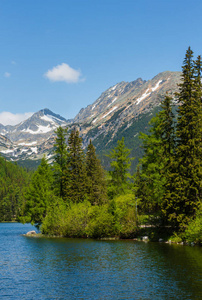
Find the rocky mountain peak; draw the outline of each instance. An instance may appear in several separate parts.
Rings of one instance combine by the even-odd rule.
[[[8,158],[16,160],[21,160],[27,158],[36,159],[40,158],[45,154],[51,157],[55,136],[55,131],[58,126],[68,126],[69,131],[77,124],[83,139],[84,148],[91,138],[98,151],[105,151],[113,145],[115,141],[124,136],[127,142],[127,137],[131,141],[135,139],[139,131],[142,131],[142,125],[137,122],[142,118],[148,121],[153,112],[158,110],[161,101],[167,92],[173,96],[178,90],[178,84],[181,79],[181,73],[167,71],[158,74],[152,79],[147,81],[139,78],[131,82],[127,82],[123,81],[114,85],[103,92],[97,100],[92,104],[81,110],[73,120],[67,120],[59,115],[46,108],[39,111],[26,120],[15,126],[6,126],[0,125],[0,152]]]
[[[158,105],[159,101],[159,96],[164,95],[166,91],[171,93],[177,90],[177,83],[180,79],[180,72],[172,72],[166,71],[159,74],[152,79],[147,81],[140,78],[134,81],[130,82],[122,82],[117,84],[103,92],[97,100],[93,104],[88,106],[80,111],[78,115],[74,119],[74,123],[89,123],[93,126],[98,126],[96,125],[102,124],[109,120],[117,111],[122,110],[122,116],[128,120],[132,118],[149,109],[153,104],[153,106]]]

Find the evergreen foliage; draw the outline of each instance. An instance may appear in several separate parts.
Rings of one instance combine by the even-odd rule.
[[[24,199],[24,192],[25,188],[28,184],[30,175],[21,167],[11,162],[6,161],[4,158],[0,157],[0,221],[10,221],[15,220],[18,218]]]
[[[129,187],[130,186],[130,182],[129,180],[130,176],[129,169],[131,165],[131,160],[133,160],[129,157],[130,153],[130,149],[126,148],[124,142],[124,138],[123,138],[119,141],[118,141],[117,145],[110,153],[109,157],[112,159],[111,164],[111,169],[112,169],[109,173],[111,177],[109,183],[108,193],[110,198],[112,198],[116,195],[124,194]]]
[[[183,228],[196,213],[201,201],[201,184],[202,180],[201,165],[201,143],[202,139],[201,132],[202,125],[201,110],[201,61],[200,56],[194,63],[192,50],[188,47],[182,69],[182,81],[179,87],[179,93],[176,95],[179,103],[176,136],[177,142],[176,153],[172,164],[170,167],[170,173],[167,180],[165,198],[164,213],[172,225]]]
[[[56,138],[54,146],[54,166],[53,164],[54,172],[54,185],[56,192],[57,195],[63,198],[64,196],[64,178],[66,170],[67,158],[68,153],[67,150],[66,138],[67,134],[67,128],[65,129],[60,126],[59,126],[55,132],[56,134]]]
[[[48,163],[44,156],[40,165],[33,175],[31,182],[28,188],[25,196],[26,202],[23,211],[23,215],[20,217],[20,221],[24,223],[26,222],[30,222],[38,227],[40,226],[42,222],[46,215],[49,203],[50,203],[53,196],[53,190],[52,192],[53,182],[53,174],[51,168]]]
[[[138,167],[137,173],[135,179],[135,189],[138,197],[141,204],[141,209],[148,213],[151,213],[155,215],[161,215],[161,209],[162,201],[164,193],[164,186],[166,182],[166,178],[168,170],[174,151],[174,124],[173,120],[174,116],[172,112],[172,98],[166,95],[164,99],[161,104],[161,111],[150,121],[151,129],[149,130],[149,134],[141,134],[140,137],[143,141],[144,155],[142,159],[140,160],[141,170]]]
[[[75,129],[73,129],[70,134],[68,140],[68,158],[66,171],[64,180],[65,182],[64,193],[65,191],[65,199],[71,200],[71,201],[76,203],[81,202],[86,198],[87,188],[87,180],[86,167],[85,156],[84,151],[82,147],[82,139],[79,135],[79,131]]]
[[[87,183],[87,193],[88,199],[90,203],[95,205],[95,204],[99,205],[105,202],[106,202],[107,192],[106,187],[106,183],[104,171],[102,167],[99,159],[97,158],[95,148],[90,139],[90,142],[87,148],[86,159],[86,163]]]

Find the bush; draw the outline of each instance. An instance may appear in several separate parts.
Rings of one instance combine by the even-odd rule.
[[[86,201],[79,203],[71,203],[68,207],[61,198],[55,197],[48,209],[46,216],[41,227],[42,233],[54,236],[79,237],[101,238],[118,236],[122,238],[131,238],[135,236],[137,231],[137,225],[135,203],[133,194],[128,194],[126,195],[118,196],[107,204],[100,206],[90,204],[90,202]]]
[[[105,205],[101,206],[92,206],[90,216],[90,220],[86,230],[87,235],[90,237],[95,238],[99,238],[113,236],[117,233],[115,229],[114,222],[114,216],[110,213],[108,205]]]
[[[67,212],[65,236],[70,237],[87,237],[86,228],[89,222],[90,216],[90,212],[91,206],[90,202],[86,201],[84,201],[84,202],[71,205]]]
[[[122,238],[131,238],[136,236],[137,230],[137,216],[136,205],[135,201],[134,194],[126,194],[115,198],[115,215],[117,226],[119,230],[119,236]]]
[[[43,234],[53,235],[60,236],[64,236],[65,234],[66,229],[66,225],[67,209],[65,204],[62,199],[58,197],[54,197],[54,199],[51,204],[48,208],[46,217],[44,219],[40,229]]]
[[[187,241],[191,243],[191,242],[198,243],[202,243],[202,204],[196,215],[195,219],[192,220],[189,224],[186,230],[185,231],[184,236]]]

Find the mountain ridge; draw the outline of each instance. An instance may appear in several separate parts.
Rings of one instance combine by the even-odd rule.
[[[8,159],[19,161],[28,159],[37,160],[41,158],[44,154],[51,159],[55,136],[55,129],[59,126],[68,127],[69,132],[72,128],[77,127],[83,140],[84,149],[91,138],[102,159],[105,160],[102,154],[111,149],[116,141],[118,137],[125,136],[126,145],[132,145],[132,141],[138,146],[137,135],[140,130],[144,132],[148,130],[148,124],[146,124],[151,118],[153,113],[159,110],[160,103],[166,93],[174,97],[175,93],[179,90],[177,85],[181,79],[181,72],[176,72],[166,71],[158,74],[150,80],[147,81],[140,78],[130,82],[123,81],[114,85],[105,91],[91,104],[86,107],[81,109],[74,119],[67,120],[59,115],[54,113],[47,108],[42,109],[34,114],[26,120],[16,125],[9,125],[5,126],[0,123],[0,152]],[[134,139],[133,130],[136,135]],[[138,152],[137,147],[133,147]]]

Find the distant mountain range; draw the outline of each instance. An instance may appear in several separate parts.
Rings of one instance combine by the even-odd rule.
[[[140,131],[144,132],[148,132],[148,122],[155,113],[160,110],[159,106],[166,92],[175,98],[175,93],[178,89],[177,85],[180,81],[181,76],[180,72],[168,72],[160,73],[151,80],[145,81],[140,78],[131,82],[122,82],[118,83],[101,94],[101,95],[93,104],[81,109],[73,120],[68,120],[52,112],[48,109],[43,109],[36,113],[26,120],[15,126],[4,126],[0,124],[0,153],[8,159],[20,162],[26,164],[27,160],[38,162],[44,154],[51,159],[53,152],[53,148],[55,136],[54,130],[59,126],[68,127],[69,130],[76,126],[78,128],[83,139],[84,149],[91,138],[105,167],[109,167],[109,162],[105,155],[110,149],[116,145],[117,140],[124,136],[126,146],[132,149],[132,155],[137,157],[133,164],[135,165],[142,152],[138,136]]]

